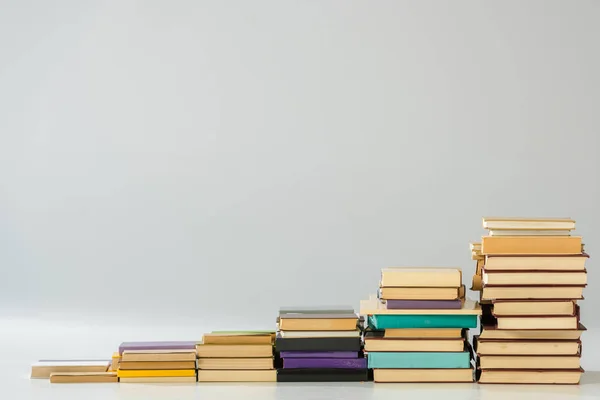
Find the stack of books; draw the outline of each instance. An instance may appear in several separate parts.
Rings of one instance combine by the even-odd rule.
[[[475,281],[481,281],[481,300],[483,309],[481,336],[474,338],[475,350],[478,356],[479,383],[532,383],[577,384],[583,371],[580,364],[581,348],[580,337],[585,328],[580,322],[578,300],[583,298],[583,289],[587,282],[585,263],[588,256],[583,251],[582,237],[570,235],[575,226],[575,221],[567,218],[554,219],[526,218],[483,218],[483,225],[490,233],[482,238],[480,253],[475,255],[482,267],[477,269]]]
[[[351,307],[328,307],[308,308],[288,307],[280,309],[278,319],[278,330],[275,347],[278,358],[282,363],[282,368],[278,370],[277,380],[281,382],[342,381],[368,381],[368,375],[367,364],[362,352],[362,339],[360,322],[358,316]]]
[[[462,282],[462,271],[458,268],[412,268],[395,267],[382,269],[379,295],[361,302],[360,314],[367,316],[368,327],[365,336],[365,350],[368,360],[368,367],[373,369],[374,382],[473,382],[472,352],[468,340],[468,328],[476,328],[481,309],[476,302],[465,300]]]
[[[197,363],[198,382],[276,382],[277,372],[274,366],[273,343],[275,333],[271,331],[216,331],[203,335],[203,341],[196,348],[198,358]]]
[[[40,360],[32,365],[31,374],[31,379],[49,379],[51,383],[90,383],[117,382],[118,380],[116,372],[110,371],[110,360]]]
[[[162,342],[124,342],[119,347],[120,362],[117,371],[120,382],[125,383],[183,383],[196,382],[196,341],[184,341]]]

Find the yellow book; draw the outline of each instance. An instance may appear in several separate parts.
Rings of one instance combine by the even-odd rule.
[[[118,378],[125,378],[148,377],[190,377],[195,376],[196,372],[195,369],[185,370],[123,370],[119,369],[117,372]]]

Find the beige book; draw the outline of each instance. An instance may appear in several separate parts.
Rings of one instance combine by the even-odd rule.
[[[403,328],[401,329],[385,329],[384,334],[384,338],[440,338],[453,339],[462,337],[462,329],[458,328]]]
[[[462,274],[460,268],[430,267],[388,267],[381,270],[381,287],[450,287],[457,288],[462,285]]]
[[[196,346],[198,358],[244,358],[267,357],[273,357],[273,345],[227,345],[199,344]]]
[[[524,286],[508,287],[495,287],[489,286],[483,288],[481,296],[482,300],[511,299],[582,299],[584,286],[565,286],[561,287],[557,286],[539,287]]]
[[[582,325],[580,323],[578,329],[574,330],[501,330],[491,327],[483,326],[479,338],[481,340],[487,339],[492,340],[496,339],[517,340],[579,340],[582,334],[587,329]]]
[[[31,379],[49,379],[52,373],[90,373],[107,372],[111,361],[107,360],[40,360],[32,365],[31,372]]]
[[[531,230],[535,231],[546,230],[556,230],[567,231],[575,229],[575,221],[570,218],[533,218],[511,217],[482,217],[483,228],[489,230]]]
[[[510,356],[489,355],[479,356],[480,369],[580,369],[580,356],[549,356],[545,355],[537,356],[520,356],[516,355]]]
[[[571,231],[567,230],[489,230],[489,235],[492,236],[570,236]]]
[[[500,270],[521,270],[530,271],[534,270],[547,271],[563,270],[576,271],[583,271],[585,268],[585,263],[589,256],[580,254],[572,256],[487,256],[485,260],[485,268],[487,271]]]
[[[204,334],[202,343],[207,344],[248,344],[252,345],[257,344],[273,344],[273,336],[265,334],[266,335],[228,335],[209,333],[211,334]]]
[[[475,251],[480,251],[481,249],[481,243],[479,242],[472,242],[468,245],[470,245],[470,249],[472,252]]]
[[[388,300],[454,300],[460,298],[460,288],[429,288],[425,287],[421,288],[389,287],[382,287],[380,290],[380,298]]]
[[[277,382],[277,371],[273,369],[274,370],[198,370],[198,382]]]
[[[353,331],[280,331],[279,333],[282,338],[316,338],[339,337],[337,338],[346,337],[361,337],[361,331],[357,329]]]
[[[581,254],[581,236],[567,236],[563,237],[549,236],[484,236],[482,239],[482,253],[485,255],[549,255],[553,254],[560,255],[574,255]]]
[[[504,317],[499,316],[497,319],[497,328],[503,330],[548,330],[555,329],[560,330],[573,329],[577,329],[579,317],[577,316],[540,316],[536,317],[532,316]]]
[[[194,361],[169,361],[163,362],[129,361],[125,361],[120,364],[120,370],[145,370],[149,369],[153,370],[180,369],[194,369],[196,366]]]
[[[416,339],[409,339],[369,338],[365,338],[364,350],[368,352],[453,352],[462,352],[464,349],[464,340],[460,339],[441,340],[435,339],[426,339],[422,340]]]
[[[438,382],[442,383],[461,382],[474,382],[473,370],[468,367],[463,369],[373,369],[374,382],[412,382],[416,383],[423,382]]]
[[[353,331],[357,329],[357,324],[358,320],[356,317],[352,318],[288,318],[280,317],[279,322],[279,327],[281,330],[300,331]]]
[[[582,371],[581,369],[575,369],[571,370],[541,370],[537,371],[527,370],[482,370],[479,379],[479,383],[505,383],[509,384],[513,383],[524,384],[579,384]]]
[[[491,340],[483,340],[479,339],[475,344],[475,351],[480,355],[576,355],[580,354],[581,341],[525,341]]]
[[[525,300],[521,301],[494,301],[493,314],[496,316],[517,316],[521,315],[526,316],[549,316],[556,315],[571,316],[576,313],[576,301],[568,300],[550,300],[544,301]]]
[[[197,379],[194,375],[189,377],[138,377],[120,378],[120,383],[189,383],[196,384]]]
[[[118,382],[117,374],[114,372],[89,372],[85,373],[81,372],[53,372],[50,376],[50,382],[53,383],[107,383]]]
[[[109,371],[117,371],[119,367],[121,359],[121,354],[118,352],[114,352],[111,359],[111,363],[109,369]]]
[[[360,315],[412,315],[416,314],[423,315],[465,315],[481,315],[481,308],[479,304],[471,300],[466,300],[462,302],[462,309],[421,309],[417,310],[407,309],[388,309],[385,303],[382,302],[373,295],[367,300],[361,300],[360,305]]]
[[[122,355],[121,362],[171,362],[196,361],[196,351],[184,350],[125,350]]]
[[[476,274],[476,275],[473,276],[471,290],[476,291],[480,291],[483,289],[483,285],[482,278],[481,276]]]
[[[585,271],[581,272],[518,272],[491,272],[484,270],[482,281],[484,285],[494,285],[498,286],[507,285],[583,285],[587,284],[587,274]]]
[[[197,365],[198,369],[215,370],[266,370],[274,368],[274,361],[272,356],[267,358],[199,358],[197,361]]]

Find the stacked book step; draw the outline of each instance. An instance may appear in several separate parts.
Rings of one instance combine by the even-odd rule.
[[[352,308],[346,307],[331,307],[309,308],[288,307],[280,309],[278,320],[278,332],[275,344],[277,355],[283,366],[278,371],[277,381],[283,382],[368,381],[368,375],[367,364],[362,352],[362,333],[358,316]]]
[[[472,351],[468,341],[468,328],[476,328],[481,309],[476,302],[465,300],[461,269],[455,268],[412,268],[394,267],[382,269],[379,295],[361,302],[360,314],[367,317],[368,326],[365,336],[365,351],[368,361],[368,367],[373,369],[374,382],[473,382],[474,378],[472,360]]]
[[[196,346],[196,350],[198,358],[197,363],[198,382],[276,382],[277,372],[274,366],[273,346],[274,332],[270,331],[213,331],[212,333],[204,334],[202,342]]]
[[[32,365],[31,374],[31,379],[48,379],[53,383],[97,383],[118,382],[117,373],[111,370],[111,360],[40,360]]]
[[[119,347],[120,362],[117,371],[117,375],[121,383],[196,383],[196,341],[160,341],[158,342],[124,342]]]
[[[580,364],[581,348],[580,337],[585,328],[580,322],[578,301],[583,298],[583,289],[587,281],[585,263],[588,256],[584,253],[580,237],[570,235],[576,223],[570,219],[498,218],[483,218],[483,225],[490,233],[482,238],[481,247],[476,244],[472,246],[472,254],[478,265],[473,287],[481,289],[480,297],[483,309],[481,334],[475,340],[475,350],[478,356],[479,383],[523,383],[578,384],[583,371]]]

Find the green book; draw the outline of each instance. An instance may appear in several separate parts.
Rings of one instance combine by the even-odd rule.
[[[368,326],[373,329],[377,330],[411,328],[477,328],[477,315],[461,314],[439,314],[437,315],[373,315],[368,317]]]
[[[448,369],[471,368],[471,356],[469,351],[463,352],[370,352],[368,355],[368,368],[417,369]]]

